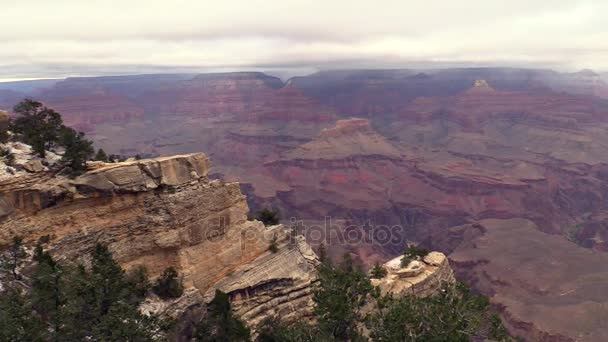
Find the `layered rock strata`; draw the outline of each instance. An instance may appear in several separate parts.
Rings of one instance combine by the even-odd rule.
[[[84,260],[96,243],[106,244],[120,264],[127,269],[140,265],[145,265],[153,278],[169,267],[175,267],[182,277],[186,291],[182,298],[169,302],[150,301],[144,305],[144,310],[165,313],[178,317],[194,306],[200,307],[212,299],[204,294],[211,294],[218,288],[229,294],[234,302],[235,312],[254,327],[272,312],[290,319],[297,320],[310,314],[311,300],[311,286],[316,280],[314,269],[317,257],[303,239],[293,236],[282,226],[267,228],[260,221],[247,221],[248,205],[237,184],[208,179],[209,160],[203,153],[184,155],[111,164],[96,163],[92,170],[72,180],[46,171],[11,178],[0,183],[0,243],[7,245],[14,235],[23,237],[26,244],[33,244],[42,237],[49,237],[48,249],[57,259],[67,261]],[[268,250],[273,238],[278,243],[278,250],[275,254]]]

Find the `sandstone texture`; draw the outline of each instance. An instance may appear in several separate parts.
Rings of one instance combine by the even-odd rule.
[[[68,262],[79,260],[86,262],[86,257],[97,242],[107,244],[116,260],[127,269],[140,265],[146,266],[153,278],[169,267],[175,267],[182,277],[186,290],[184,296],[175,301],[167,302],[151,299],[141,308],[149,312],[161,312],[178,318],[192,308],[200,308],[213,298],[205,295],[221,289],[230,294],[235,303],[235,312],[253,326],[273,312],[294,320],[310,315],[310,287],[315,281],[316,255],[301,237],[292,236],[291,231],[282,226],[267,228],[260,222],[247,220],[248,208],[246,200],[237,183],[227,183],[207,178],[210,165],[208,158],[201,153],[101,165],[96,164],[93,170],[73,179],[58,176],[49,171],[14,176],[0,183],[0,243],[7,245],[13,236],[22,236],[26,244],[34,244],[40,237],[49,236],[48,250],[58,259]],[[268,249],[274,236],[279,243],[278,253],[271,253]]]

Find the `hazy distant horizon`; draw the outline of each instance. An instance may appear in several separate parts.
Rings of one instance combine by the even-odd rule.
[[[270,68],[252,67],[208,68],[199,68],[195,67],[187,68],[155,67],[147,68],[119,68],[115,70],[102,69],[97,72],[92,71],[87,73],[83,72],[42,74],[38,76],[34,76],[36,72],[28,73],[28,77],[0,77],[0,83],[20,82],[50,80],[61,80],[73,77],[94,77],[117,76],[127,76],[169,74],[200,74],[234,72],[260,72],[280,78],[285,81],[292,77],[305,76],[324,71],[351,70],[419,70],[423,71],[460,68],[466,69],[485,68],[490,68],[550,70],[562,73],[576,72],[584,70],[591,70],[605,77],[608,71],[585,68],[576,69],[560,68],[553,66],[517,64],[494,64],[444,63],[432,63],[418,62],[414,64],[401,65],[384,65],[374,66],[370,64],[354,65],[347,65],[323,68],[319,67]]]
[[[417,1],[399,0],[370,1],[338,0],[321,2],[298,0],[271,1],[264,0],[208,2],[191,0],[160,1],[156,0],[113,0],[90,2],[71,0],[22,0],[3,5],[0,26],[0,79],[62,78],[71,76],[183,72],[234,69],[300,68],[315,69],[358,68],[410,68],[412,64],[423,63],[477,66],[527,66],[572,71],[588,68],[599,72],[608,71],[608,32],[605,28],[608,14],[608,2],[599,0],[512,0],[507,3],[483,0],[464,0],[453,2],[438,0]]]

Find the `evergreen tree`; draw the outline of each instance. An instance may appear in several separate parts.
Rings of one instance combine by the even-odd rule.
[[[384,278],[387,274],[387,271],[378,263],[376,263],[374,267],[371,271],[371,276],[369,276],[373,279],[380,279]]]
[[[60,139],[60,143],[65,149],[64,155],[61,157],[63,162],[72,169],[72,175],[77,175],[86,170],[86,161],[90,159],[94,152],[92,142],[86,139],[83,132],[78,132],[73,129],[65,126],[61,131]]]
[[[27,255],[25,251],[21,237],[15,236],[12,243],[4,254],[0,257],[0,267],[6,272],[11,274],[14,280],[21,280],[21,275],[17,271],[19,267],[23,264]]]
[[[266,226],[271,226],[279,224],[280,220],[279,219],[279,215],[278,211],[266,208],[259,212],[257,219],[262,222]]]
[[[156,283],[152,288],[155,293],[160,297],[164,299],[178,298],[182,295],[183,291],[183,286],[177,272],[174,267],[170,267],[165,269],[162,275],[158,279]]]
[[[63,125],[60,114],[44,106],[39,102],[30,99],[26,99],[14,107],[15,118],[11,121],[9,129],[20,138],[23,142],[32,146],[34,152],[41,157],[45,157],[45,151],[54,146],[59,141],[59,133]]]
[[[60,322],[60,311],[63,304],[62,283],[62,271],[60,266],[48,253],[44,251],[40,242],[36,247],[34,256],[35,266],[32,275],[31,301],[33,309],[48,322],[54,331],[59,330]]]
[[[319,246],[319,254],[318,252],[319,259],[321,263],[328,263],[329,261],[327,254],[327,250],[324,243],[321,243]]]
[[[30,341],[34,342],[47,340],[45,325],[38,315],[33,314],[26,297],[21,294],[18,290],[10,288],[0,295],[0,341]]]
[[[390,299],[384,310],[377,311],[367,319],[367,324],[372,340],[377,341],[429,341],[448,342],[469,341],[476,338],[483,340],[484,336],[480,335],[480,328],[487,316],[489,302],[485,297],[472,294],[468,288],[462,284],[445,285],[443,289],[433,296],[423,298],[410,295],[395,299]]]
[[[269,251],[271,251],[273,253],[277,253],[278,251],[278,246],[276,233],[273,237],[269,246]]]
[[[108,162],[108,157],[104,150],[101,147],[97,152],[94,158],[94,160],[98,161],[107,162]]]
[[[126,280],[133,293],[137,298],[142,299],[146,296],[151,287],[149,280],[148,272],[145,266],[139,266],[134,268],[127,273]]]
[[[423,248],[418,247],[414,245],[409,245],[405,250],[401,259],[401,266],[403,267],[407,267],[412,260],[416,260],[424,258],[429,252],[429,251]]]
[[[13,155],[9,149],[0,149],[0,158],[2,158],[4,163],[9,166],[13,165],[13,164],[15,160],[15,156]]]
[[[250,340],[250,334],[249,330],[241,321],[234,317],[232,313],[228,295],[218,290],[216,290],[214,299],[209,304],[207,310],[207,315],[196,327],[195,337],[197,341],[204,342],[221,342],[225,341],[244,342]]]
[[[356,324],[362,319],[360,311],[365,304],[373,288],[369,280],[365,274],[354,267],[352,260],[347,253],[340,266],[336,267],[323,263],[318,267],[319,287],[314,291],[313,296],[316,305],[314,311],[319,321],[320,328],[336,339],[343,340],[352,340],[361,338]]]
[[[326,342],[335,341],[334,338],[324,331],[320,330],[318,326],[301,322],[297,322],[292,325],[288,325],[276,319],[266,319],[261,326],[257,340],[259,342]]]

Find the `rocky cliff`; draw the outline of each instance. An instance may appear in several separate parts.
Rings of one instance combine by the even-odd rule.
[[[67,261],[81,260],[98,243],[106,244],[113,253],[116,260],[127,269],[140,265],[146,266],[153,278],[158,275],[167,267],[175,267],[182,276],[186,290],[184,297],[172,302],[153,301],[144,305],[146,310],[167,313],[178,317],[192,308],[204,306],[215,289],[220,289],[231,295],[236,312],[253,327],[269,315],[277,314],[288,319],[298,320],[310,314],[312,284],[316,281],[315,274],[316,256],[302,238],[294,236],[282,226],[266,227],[259,221],[247,221],[248,205],[237,184],[208,179],[209,160],[203,153],[192,154],[111,164],[97,163],[91,164],[92,170],[74,179],[65,178],[44,170],[15,176],[0,182],[0,243],[7,244],[13,236],[21,236],[27,244],[32,244],[45,235],[49,240],[49,250],[57,259]],[[275,254],[269,251],[269,245],[275,238],[279,248]]]

